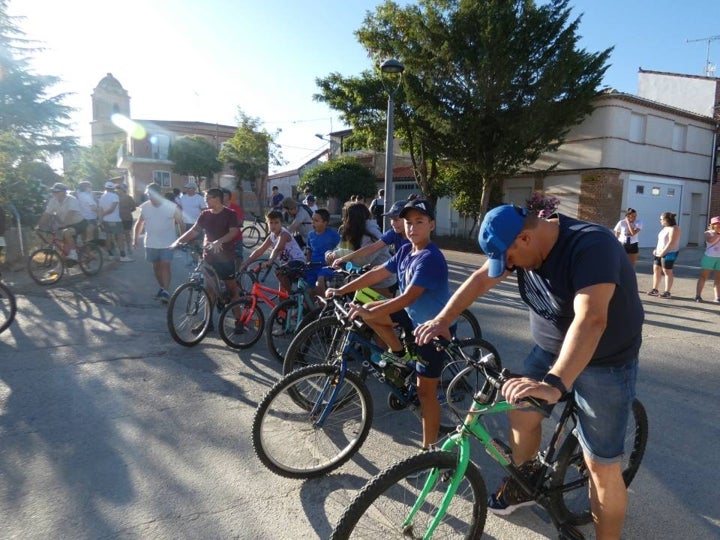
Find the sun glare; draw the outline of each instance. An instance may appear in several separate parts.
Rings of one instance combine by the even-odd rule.
[[[116,113],[111,116],[112,123],[124,131],[134,139],[141,140],[146,137],[146,131],[142,125],[123,115]]]

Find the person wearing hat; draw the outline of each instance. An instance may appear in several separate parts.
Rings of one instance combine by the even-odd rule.
[[[388,345],[389,351],[385,360],[392,365],[401,365],[411,359],[392,328],[397,324],[409,329],[437,315],[449,299],[449,279],[447,262],[441,251],[431,240],[431,234],[435,227],[435,217],[432,205],[428,200],[418,199],[406,204],[398,215],[404,222],[405,233],[411,243],[403,245],[397,253],[383,265],[376,267],[337,289],[331,288],[326,291],[326,296],[343,295],[375,284],[393,275],[397,276],[399,288],[398,295],[393,298],[350,307],[351,318],[359,317],[373,329],[381,341]],[[437,441],[440,422],[440,406],[437,396],[437,387],[444,361],[444,353],[437,350],[433,344],[426,344],[417,348],[418,359],[415,363],[418,395],[421,405],[423,435],[422,440],[422,450],[429,450]]]
[[[448,336],[448,326],[460,312],[510,275],[516,273],[521,298],[530,308],[530,329],[536,345],[525,360],[525,376],[511,379],[501,389],[508,402],[514,403],[531,396],[554,404],[570,390],[575,394],[578,413],[578,437],[583,448],[590,479],[591,506],[598,538],[621,538],[628,496],[622,474],[622,458],[626,426],[634,394],[644,315],[633,267],[622,246],[608,228],[558,214],[542,220],[525,209],[504,204],[487,212],[480,227],[479,242],[487,257],[485,263],[465,281],[438,315],[419,326],[415,332],[417,343],[426,344],[439,335]],[[510,412],[512,457],[515,464],[527,471],[535,470],[544,414],[528,409]],[[491,511],[503,515],[532,502],[512,479],[506,479],[488,503]]]
[[[154,298],[164,303],[168,303],[170,295],[172,250],[168,248],[177,238],[176,227],[183,233],[184,227],[182,213],[178,205],[163,196],[157,183],[150,183],[147,187],[145,193],[147,200],[139,206],[140,213],[133,229],[133,245],[137,245],[140,236],[144,228],[145,232],[144,244],[146,260],[152,264],[154,275],[160,288]]]
[[[401,246],[409,242],[405,236],[404,220],[400,217],[400,213],[407,203],[405,200],[395,202],[388,213],[382,214],[382,217],[389,216],[390,218],[391,228],[380,236],[378,240],[364,246],[357,250],[345,255],[335,258],[333,252],[328,253],[326,257],[326,263],[331,265],[335,268],[341,268],[348,262],[361,266],[376,253],[389,246],[391,246],[392,253],[397,253]]]
[[[317,212],[318,208],[315,196],[311,194],[308,194],[306,198],[304,199],[303,204],[309,208],[313,213],[313,214]]]
[[[290,222],[287,227],[288,230],[298,243],[301,249],[306,249],[308,238],[309,233],[313,230],[312,221],[313,211],[307,205],[298,203],[290,198],[284,198],[281,205],[289,216]]]
[[[74,235],[83,233],[85,229],[85,223],[78,200],[68,193],[68,187],[61,183],[55,183],[50,189],[52,194],[38,223],[38,229],[44,229],[50,227],[55,228],[60,231],[63,239],[66,259],[73,261],[78,259]]]
[[[101,196],[99,201],[101,221],[103,229],[107,236],[108,246],[108,255],[117,257],[115,259],[124,262],[131,262],[134,260],[127,256],[126,249],[126,243],[120,216],[119,203],[119,197],[116,191],[116,185],[112,180],[108,180],[105,184],[105,191]]]
[[[714,303],[720,303],[720,216],[716,216],[711,218],[709,226],[704,235],[706,246],[700,265],[701,269],[696,288],[696,293],[695,302],[703,302],[701,295],[706,282],[712,271],[714,274]]]

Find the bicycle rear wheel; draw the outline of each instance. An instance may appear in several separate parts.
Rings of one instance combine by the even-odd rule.
[[[222,339],[228,346],[234,349],[243,349],[248,348],[255,344],[261,337],[265,324],[264,314],[256,304],[251,296],[244,296],[227,305],[220,314],[219,323],[219,332]]]
[[[375,476],[357,495],[343,513],[333,531],[331,540],[359,539],[394,539],[423,538],[440,507],[457,465],[455,453],[435,451],[421,454],[405,459]],[[433,533],[433,538],[457,538],[478,539],[483,532],[487,514],[487,491],[482,475],[474,464],[470,462],[444,516]],[[439,473],[437,480],[411,519],[409,515],[427,481],[435,470]]]
[[[562,445],[558,454],[555,471],[551,479],[551,505],[558,519],[575,526],[585,525],[592,521],[590,508],[588,483],[589,475],[584,459],[582,448],[574,434],[570,434]],[[645,409],[641,402],[635,398],[632,404],[632,412],[629,416],[626,432],[625,449],[622,468],[625,485],[629,486],[636,474],[645,453],[648,435],[648,421]]]
[[[78,261],[81,271],[86,275],[95,275],[102,269],[103,263],[103,257],[101,249],[94,244],[87,244],[78,250],[79,259]]]
[[[303,318],[307,315],[303,305],[303,297],[300,295],[288,298],[275,306],[268,317],[265,330],[267,346],[270,352],[275,359],[282,363],[290,343],[297,334]]]
[[[312,365],[295,371],[281,379],[267,394],[258,407],[253,421],[252,440],[256,455],[267,468],[278,475],[290,478],[310,478],[323,475],[342,466],[358,451],[368,435],[372,423],[373,413],[372,400],[366,385],[355,373],[347,371],[332,406],[329,402],[337,386],[338,367],[330,365]],[[317,423],[323,413],[328,414],[321,426]],[[298,400],[296,396],[302,396],[304,400]]]
[[[175,342],[188,347],[198,344],[205,336],[211,323],[212,307],[209,295],[204,287],[198,283],[189,282],[181,285],[174,291],[168,303],[167,316],[168,329]]]
[[[7,329],[12,323],[15,318],[17,311],[16,299],[13,293],[5,284],[0,282],[0,333]]]
[[[65,265],[57,251],[47,248],[42,248],[33,252],[29,257],[27,265],[28,271],[32,279],[37,283],[44,286],[51,285],[59,281],[63,275],[65,270]]]
[[[250,225],[242,228],[242,240],[244,248],[250,249],[255,247],[260,244],[263,238],[263,235],[259,229],[254,225]]]

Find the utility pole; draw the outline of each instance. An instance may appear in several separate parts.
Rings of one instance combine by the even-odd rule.
[[[720,35],[697,39],[687,39],[685,43],[700,42],[707,42],[707,51],[705,67],[705,75],[709,77],[712,76],[715,70],[715,66],[710,63],[710,48],[711,42],[716,40],[720,40]]]

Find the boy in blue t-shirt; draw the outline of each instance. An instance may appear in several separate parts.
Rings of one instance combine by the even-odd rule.
[[[325,289],[325,279],[328,275],[332,275],[332,271],[321,268],[325,261],[325,255],[327,251],[334,250],[340,242],[341,238],[339,233],[335,230],[328,227],[330,216],[329,211],[323,208],[315,211],[312,217],[312,225],[313,229],[308,236],[308,245],[310,253],[309,258],[309,262],[319,264],[306,270],[304,278],[310,286],[314,288],[314,294],[320,295],[324,295]]]
[[[420,198],[406,203],[399,215],[404,221],[405,233],[410,242],[402,246],[389,262],[375,268],[340,288],[326,290],[326,296],[343,295],[374,284],[396,273],[399,285],[399,295],[391,299],[351,307],[351,318],[361,317],[388,346],[395,356],[408,358],[399,339],[393,330],[395,323],[401,323],[409,318],[412,327],[436,316],[447,303],[450,297],[448,282],[448,268],[444,255],[431,241],[430,236],[435,227],[434,213],[431,203]],[[444,353],[439,351],[430,343],[416,349],[423,362],[416,362],[418,396],[421,402],[423,433],[423,449],[427,449],[437,441],[440,419],[440,405],[437,398],[437,386],[443,365]]]

